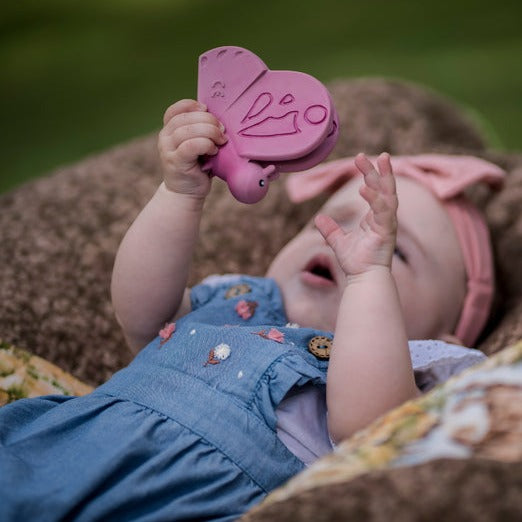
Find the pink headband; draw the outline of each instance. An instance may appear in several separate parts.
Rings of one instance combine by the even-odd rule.
[[[494,269],[488,229],[484,219],[476,207],[463,196],[463,190],[477,182],[484,182],[494,188],[501,187],[505,173],[497,166],[484,160],[470,156],[454,156],[438,154],[424,154],[426,155],[392,157],[391,161],[394,173],[416,180],[428,188],[445,206],[456,230],[463,256],[468,279],[467,284],[467,291],[455,334],[466,346],[473,346],[484,326],[489,315],[494,291]],[[286,186],[290,199],[294,202],[301,202],[312,198],[324,192],[334,192],[348,180],[360,174],[354,163],[354,158],[345,158],[321,164],[306,171],[288,176]]]

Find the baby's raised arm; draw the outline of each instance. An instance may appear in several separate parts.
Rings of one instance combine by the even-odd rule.
[[[218,146],[225,143],[224,128],[214,116],[207,112],[205,107],[193,100],[181,100],[167,109],[164,118],[164,126],[159,136],[158,145],[162,164],[164,180],[152,198],[140,213],[126,234],[117,252],[111,285],[112,299],[116,314],[131,348],[137,350],[154,338],[161,327],[175,316],[188,312],[190,305],[186,288],[192,254],[198,238],[200,220],[205,199],[210,189],[211,181],[206,173],[202,172],[198,160],[199,156],[217,154]]]
[[[361,154],[356,157],[356,165],[365,177],[359,194],[368,202],[370,208],[357,227],[349,231],[343,231],[331,217],[318,215],[315,221],[317,227],[334,252],[346,276],[346,286],[338,313],[327,381],[327,398],[329,431],[334,440],[339,442],[390,409],[419,394],[415,384],[408,346],[408,341],[395,281],[391,272],[391,264],[396,241],[397,219],[396,215],[398,202],[389,154],[383,154],[377,159],[378,171],[365,155]]]

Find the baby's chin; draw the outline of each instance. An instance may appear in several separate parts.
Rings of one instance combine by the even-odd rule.
[[[294,278],[283,282],[276,281],[279,286],[283,300],[284,309],[289,323],[293,323],[306,328],[311,328],[326,331],[334,331],[338,305],[337,302],[335,306],[326,299],[320,293],[310,292],[299,283],[298,278]]]
[[[335,328],[335,316],[333,319],[329,317],[323,317],[323,313],[319,312],[317,308],[311,309],[301,304],[300,306],[293,306],[290,310],[287,308],[286,312],[289,323],[293,323],[305,328],[310,328],[324,331],[333,332]]]

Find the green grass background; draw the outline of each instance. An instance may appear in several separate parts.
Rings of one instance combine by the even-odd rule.
[[[258,53],[271,69],[293,69],[307,72],[325,81],[340,77],[379,76],[399,78],[424,84],[459,102],[477,116],[487,130],[496,149],[522,150],[522,1],[370,0],[90,0],[5,1],[0,11],[0,151],[2,156],[0,191],[115,144],[159,129],[164,108],[179,97],[195,97],[197,56],[205,50],[224,44],[240,45]]]

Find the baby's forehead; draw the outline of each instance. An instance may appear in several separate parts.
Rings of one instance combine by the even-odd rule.
[[[430,211],[435,209],[444,215],[447,213],[443,205],[429,189],[417,181],[403,176],[395,176],[397,194],[399,202],[399,208],[408,208],[412,206],[421,213],[423,210]],[[363,182],[363,178],[361,174],[350,179],[333,194],[329,198],[324,204],[322,208],[360,206],[361,204],[367,209],[367,205],[359,194],[359,189]]]
[[[416,239],[418,243],[423,245],[426,251],[433,252],[441,248],[458,248],[458,242],[452,221],[446,208],[427,187],[412,179],[402,176],[395,176],[399,204],[397,212],[398,227],[398,237],[403,237],[405,234]],[[341,224],[353,223],[362,218],[369,211],[369,206],[359,193],[359,188],[363,182],[362,175],[351,179],[327,200],[321,211],[328,214]]]
[[[357,176],[350,179],[334,192],[326,201],[323,205],[323,208],[326,208],[336,206],[346,206],[358,202],[361,197],[358,192],[363,180],[362,176]]]

